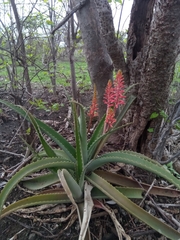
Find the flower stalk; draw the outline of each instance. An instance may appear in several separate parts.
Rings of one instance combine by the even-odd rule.
[[[105,133],[111,129],[116,121],[115,115],[116,117],[116,112],[120,105],[124,105],[125,104],[124,85],[124,79],[121,71],[119,70],[117,73],[116,77],[113,84],[111,80],[109,80],[106,88],[104,98],[104,102],[107,106],[106,116],[105,121],[103,133]]]
[[[97,93],[96,86],[94,83],[94,87],[93,96],[92,102],[89,112],[87,114],[89,117],[88,132],[90,132],[90,130],[92,123],[93,118],[98,116],[98,110],[97,97]]]
[[[103,133],[105,133],[109,131],[113,126],[113,125],[116,121],[116,112],[120,105],[124,105],[125,104],[124,85],[124,79],[121,71],[119,70],[114,81],[114,83],[110,80],[108,81],[104,96],[103,102],[107,105],[106,116],[105,120]],[[93,118],[98,116],[98,112],[97,95],[96,85],[94,83],[94,89],[92,103],[90,109],[88,113],[89,118],[88,133],[90,130],[90,126],[91,128]]]

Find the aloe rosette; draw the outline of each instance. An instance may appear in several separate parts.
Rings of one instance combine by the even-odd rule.
[[[106,89],[104,100],[107,105],[107,110],[106,115],[102,118],[89,139],[88,138],[85,112],[83,106],[77,102],[72,102],[72,108],[74,123],[75,147],[72,146],[66,139],[53,129],[32,115],[23,108],[2,100],[0,102],[6,105],[31,122],[35,129],[43,148],[41,152],[36,154],[32,162],[23,168],[10,179],[0,194],[0,218],[1,218],[21,208],[51,203],[67,203],[71,202],[76,206],[81,229],[78,239],[91,239],[88,226],[95,199],[111,199],[131,214],[165,236],[171,239],[180,239],[180,234],[179,232],[150,214],[129,199],[132,198],[142,198],[142,193],[145,191],[139,187],[123,187],[122,180],[119,175],[120,184],[115,186],[109,183],[109,177],[111,173],[101,174],[101,171],[95,171],[99,168],[108,163],[117,162],[134,165],[162,177],[180,189],[180,181],[162,166],[153,160],[141,154],[129,151],[121,151],[106,153],[100,156],[99,153],[107,139],[118,127],[121,121],[135,98],[134,96],[130,96],[125,102],[123,79],[121,72],[119,71],[113,85],[110,81]],[[20,181],[29,189],[41,191],[39,194],[23,199],[4,207],[7,198],[11,191]],[[95,92],[89,113],[90,121],[97,113],[96,92]],[[42,169],[48,169],[47,173],[29,180],[24,180],[24,177]],[[58,182],[59,180],[62,184],[64,191],[56,189],[41,192],[46,187]],[[53,149],[45,139],[43,133],[48,136],[58,145],[59,149]],[[117,110],[119,105],[124,105],[121,113],[117,116]],[[80,112],[80,117],[77,113],[77,106]]]

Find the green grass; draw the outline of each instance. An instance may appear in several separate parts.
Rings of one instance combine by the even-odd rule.
[[[76,78],[77,86],[80,88],[88,88],[91,86],[91,82],[87,68],[87,65],[85,61],[76,61],[75,64]],[[69,86],[71,85],[71,76],[70,63],[67,61],[59,61],[57,64],[56,80],[58,85]],[[42,70],[37,73],[39,74],[36,74],[38,70],[38,67],[36,70],[33,66],[29,66],[29,73],[32,83],[36,83],[41,84],[44,86],[51,87],[51,83],[49,75],[47,71],[48,70]],[[0,79],[0,86],[6,81],[7,84],[9,80],[7,72],[5,67],[0,69],[0,75],[5,80],[1,81]],[[21,67],[18,67],[18,81],[21,81],[22,79],[23,72]],[[42,65],[41,68],[43,68]]]
[[[71,78],[71,73],[70,66],[69,62],[59,62],[57,65],[56,79],[58,84],[65,86],[70,86]],[[90,84],[90,78],[88,73],[87,66],[86,62],[75,62],[76,79],[78,86],[79,84],[82,88],[83,87]],[[48,72],[46,71],[40,71],[35,77],[35,74],[36,70],[32,67],[29,68],[30,76],[32,78],[32,82],[37,83],[40,81],[44,84],[51,84]]]

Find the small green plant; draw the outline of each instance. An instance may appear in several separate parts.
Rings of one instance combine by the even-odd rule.
[[[51,105],[51,110],[54,111],[59,111],[60,107],[60,104],[59,103],[55,103]]]
[[[30,126],[26,131],[26,134],[29,135],[30,135],[31,131],[31,130]]]
[[[121,151],[111,152],[99,155],[101,149],[109,136],[118,128],[121,121],[135,98],[134,96],[130,96],[125,103],[124,88],[123,78],[121,72],[119,71],[113,85],[110,80],[106,89],[104,101],[107,105],[107,110],[106,114],[100,121],[89,140],[88,139],[85,112],[83,106],[77,102],[72,102],[72,108],[74,123],[74,131],[76,148],[74,147],[61,135],[43,122],[33,116],[23,108],[12,104],[2,100],[0,102],[5,104],[11,108],[31,122],[35,129],[43,146],[43,150],[34,156],[33,162],[23,168],[12,177],[1,192],[0,197],[0,217],[2,218],[18,209],[38,205],[53,203],[73,203],[76,207],[81,228],[78,240],[91,239],[89,228],[89,223],[93,206],[103,208],[103,203],[100,199],[111,199],[131,214],[165,236],[171,239],[180,239],[180,233],[171,227],[150,214],[129,199],[130,198],[143,198],[142,194],[144,190],[138,187],[132,187],[129,181],[126,186],[127,179],[123,176],[111,173],[107,171],[100,171],[99,168],[108,163],[119,162],[136,166],[162,177],[180,189],[180,181],[162,166],[156,162],[143,155],[129,151]],[[37,195],[32,196],[18,201],[3,208],[7,198],[11,191],[21,180],[24,186],[32,190],[40,190],[60,181],[63,187],[64,191],[57,189],[54,190],[50,188],[47,192],[41,192]],[[49,172],[41,176],[26,181],[22,178],[42,169],[49,169]],[[96,95],[95,93],[89,113],[90,119],[97,115],[97,106]],[[59,147],[59,149],[53,149],[44,138],[42,132],[50,137]],[[116,117],[116,111],[119,105],[124,105],[120,114]],[[77,113],[77,106],[80,112],[80,117]]]
[[[150,116],[150,120],[158,118],[160,116],[165,120],[167,120],[168,116],[165,112],[166,111],[161,110],[158,114],[158,112],[153,112]],[[149,128],[146,130],[150,133],[153,133],[154,132],[154,128]]]
[[[173,166],[173,162],[170,162],[167,164],[163,166],[168,169],[171,173],[179,179],[180,179],[180,174],[175,170]]]
[[[146,130],[150,133],[153,133],[154,132],[154,128],[149,128]]]
[[[59,103],[55,103],[50,106],[48,106],[48,102],[46,102],[41,99],[34,99],[34,101],[30,101],[30,104],[36,107],[37,109],[46,111],[47,112],[54,111],[52,112],[56,111],[59,111],[60,107],[60,104]]]
[[[180,120],[175,123],[175,128],[180,131]]]
[[[47,106],[48,103],[43,101],[42,99],[34,99],[34,101],[30,101],[30,104],[34,106],[38,109],[42,110],[49,111],[49,110]]]
[[[150,119],[154,119],[158,117],[159,115],[159,113],[155,112],[153,112],[150,117]]]

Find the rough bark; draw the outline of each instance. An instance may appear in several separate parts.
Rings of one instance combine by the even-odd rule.
[[[98,96],[99,113],[101,117],[105,111],[105,106],[102,100],[103,98],[105,88],[109,79],[112,79],[113,65],[112,61],[109,55],[104,41],[101,34],[100,30],[100,26],[98,14],[94,0],[87,0],[85,6],[77,12],[77,15],[80,26],[82,37],[84,44],[85,53],[87,60],[89,73],[91,78],[92,82],[96,84]],[[74,7],[80,1],[76,0],[72,0]]]
[[[101,27],[101,32],[107,47],[108,52],[113,62],[115,70],[117,71],[120,69],[123,73],[126,85],[127,84],[128,86],[129,82],[129,79],[127,65],[126,66],[123,50],[122,45],[120,41],[116,38],[114,24],[113,25],[113,20],[112,11],[110,6],[107,0],[96,0],[97,9],[99,14],[99,18]]]
[[[134,122],[133,123],[126,133],[125,149],[126,148],[142,152],[151,156],[151,152],[147,145],[152,139],[153,134],[148,132],[148,128],[154,128],[157,133],[160,126],[161,118],[150,119],[150,115],[154,112],[158,112],[165,109],[168,98],[169,87],[173,77],[175,61],[178,53],[178,45],[180,34],[180,0],[161,0],[157,1],[151,0],[135,0],[132,8],[129,32],[128,38],[127,55],[130,80],[130,84],[137,84],[133,91],[137,95],[137,99],[135,103],[132,107],[129,116],[128,121]],[[155,139],[153,147],[154,148],[156,141]]]

